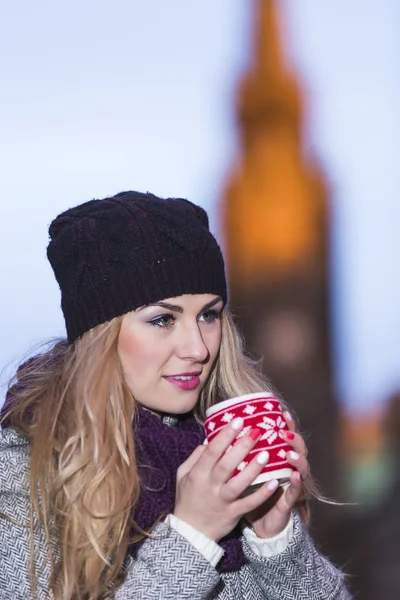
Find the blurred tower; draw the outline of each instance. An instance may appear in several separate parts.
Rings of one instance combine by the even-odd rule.
[[[336,474],[338,409],[334,397],[331,364],[329,309],[329,216],[326,187],[322,175],[315,162],[305,155],[303,146],[302,99],[297,81],[285,63],[277,12],[278,3],[271,0],[257,0],[255,18],[253,63],[241,82],[238,97],[238,120],[241,149],[241,156],[230,178],[223,205],[223,221],[232,310],[244,333],[248,349],[253,356],[262,357],[264,369],[275,387],[292,406],[306,435],[313,472],[325,495],[333,496],[337,494]],[[314,530],[320,541],[327,541],[332,508],[319,504],[314,507]]]

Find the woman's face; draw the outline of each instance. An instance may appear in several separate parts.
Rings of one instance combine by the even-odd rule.
[[[168,299],[146,306],[123,316],[118,342],[118,351],[127,384],[137,402],[150,409],[162,413],[183,414],[193,409],[197,402],[199,395],[207,380],[218,353],[221,339],[221,321],[220,317],[223,307],[223,300],[218,296],[207,294],[190,294]]]

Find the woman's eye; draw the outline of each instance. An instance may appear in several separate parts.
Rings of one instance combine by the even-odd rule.
[[[200,318],[201,319],[205,321],[207,323],[211,323],[219,319],[220,315],[219,311],[213,310],[208,310],[202,314]]]
[[[149,321],[150,324],[161,328],[167,328],[172,326],[175,319],[172,315],[165,314],[158,317]]]

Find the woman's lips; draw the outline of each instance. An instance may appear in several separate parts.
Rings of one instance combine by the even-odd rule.
[[[193,376],[183,376],[179,377],[179,376],[173,377],[175,376],[164,377],[165,380],[178,387],[184,390],[192,390],[196,388],[200,383],[200,377],[197,375]]]

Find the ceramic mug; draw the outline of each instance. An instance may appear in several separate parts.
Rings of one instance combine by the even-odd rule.
[[[254,447],[239,465],[232,476],[238,475],[257,454],[266,450],[269,455],[269,459],[259,474],[245,493],[251,492],[268,480],[277,479],[280,486],[288,487],[291,474],[295,469],[286,459],[286,453],[293,449],[282,437],[282,431],[289,431],[279,400],[269,392],[244,395],[220,402],[206,410],[205,432],[209,443],[223,428],[235,418],[240,417],[244,420],[244,425],[232,445],[253,429],[257,428],[261,430],[261,436]]]

